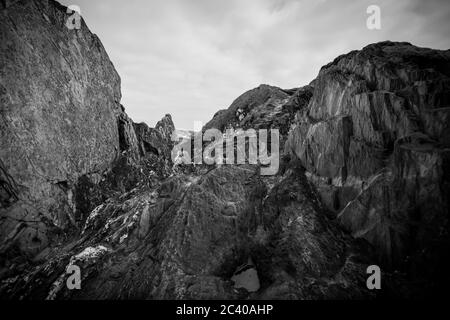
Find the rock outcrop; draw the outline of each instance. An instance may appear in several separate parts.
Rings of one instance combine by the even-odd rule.
[[[297,113],[297,121],[294,129],[290,132],[286,148],[299,158],[308,172],[308,177],[316,186],[328,208],[336,214],[341,224],[357,238],[364,238],[375,247],[384,266],[426,277],[430,276],[441,277],[444,266],[448,266],[449,232],[449,176],[450,52],[419,48],[407,43],[381,42],[339,57],[329,64],[323,67],[314,83],[314,94],[308,105]],[[431,259],[439,262],[425,269],[424,264]],[[435,279],[435,285],[442,280]]]
[[[81,175],[101,173],[107,169],[119,154],[119,135],[117,120],[122,111],[120,107],[120,79],[98,38],[82,22],[80,30],[69,30],[65,25],[68,16],[66,8],[51,2],[19,1],[2,8],[0,25],[2,37],[1,52],[1,122],[0,156],[2,160],[2,170],[10,178],[9,187],[16,186],[15,199],[2,206],[1,241],[13,241],[20,236],[20,249],[37,252],[48,245],[47,223],[63,229],[75,224],[72,188]]]
[[[234,101],[228,109],[218,111],[208,123],[204,126],[204,130],[211,128],[215,128],[222,131],[228,128],[239,128],[246,129],[251,128],[256,130],[261,129],[279,129],[282,136],[286,136],[294,120],[295,113],[310,101],[312,94],[313,87],[309,86],[293,89],[286,90],[264,84],[243,94]]]
[[[156,124],[155,128],[150,128],[144,123],[134,124],[134,130],[137,135],[138,139],[139,151],[142,157],[151,154],[162,157],[165,159],[170,159],[173,145],[172,140],[172,134],[175,130],[175,128],[170,115],[166,115],[165,117]]]
[[[101,202],[108,196],[91,194],[93,186],[109,181],[122,186],[113,186],[109,183],[110,188],[124,192],[143,177],[122,171],[118,176],[119,167],[126,163],[131,167],[136,165],[146,154],[138,154],[144,144],[148,148],[164,145],[166,154],[171,142],[168,136],[173,129],[171,118],[167,117],[154,129],[158,134],[157,139],[148,142],[144,136],[136,137],[134,126],[121,104],[120,79],[97,36],[91,33],[82,19],[79,29],[68,29],[66,24],[70,14],[66,8],[53,1],[16,1],[5,5],[1,10],[0,85],[1,105],[0,145],[1,199],[0,249],[1,255],[16,248],[22,252],[33,255],[47,247],[55,228],[64,232],[82,227],[86,213],[99,203],[87,201],[87,194],[92,199],[97,196]]]

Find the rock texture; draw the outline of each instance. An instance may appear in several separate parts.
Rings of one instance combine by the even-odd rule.
[[[219,111],[204,128],[280,129],[283,148],[280,171],[274,176],[263,176],[259,165],[198,165],[190,170],[173,171],[171,160],[173,123],[168,114],[152,128],[143,123],[133,123],[120,103],[120,80],[97,37],[91,33],[83,22],[80,31],[65,28],[66,8],[53,1],[6,1],[1,11],[0,90],[1,102],[0,194],[1,198],[0,298],[16,299],[356,299],[425,297],[435,295],[448,284],[447,268],[450,245],[448,236],[449,144],[450,52],[419,48],[406,43],[382,42],[339,57],[321,70],[318,77],[307,86],[288,90],[262,85],[238,97],[228,109]],[[373,291],[366,289],[367,265],[380,264],[382,271],[382,290]],[[69,290],[65,284],[74,265],[81,269],[81,290]]]
[[[211,170],[201,176],[176,175],[166,180],[156,187],[141,186],[115,199],[110,199],[93,210],[87,219],[79,239],[65,246],[41,254],[35,259],[46,262],[35,267],[25,277],[13,276],[18,270],[12,270],[2,289],[4,295],[15,298],[56,299],[81,298],[105,299],[150,298],[204,299],[269,298],[362,298],[372,296],[365,288],[364,270],[366,266],[349,236],[345,236],[336,225],[325,218],[316,203],[310,200],[312,190],[299,170],[294,170],[275,188],[269,191],[254,166],[229,166]],[[250,258],[255,263],[261,282],[261,289],[254,293],[234,289],[233,274],[238,266]],[[65,270],[74,262],[83,269],[83,290],[68,290],[65,285],[67,277]]]
[[[210,121],[204,126],[204,130],[211,128],[215,128],[222,131],[228,128],[241,128],[245,130],[251,128],[256,130],[275,128],[279,130],[282,137],[286,137],[291,125],[294,121],[294,117],[296,112],[309,102],[312,95],[312,86],[307,86],[300,88],[286,90],[264,84],[243,94],[234,101],[228,109],[218,111]]]
[[[82,20],[80,30],[66,28],[66,22],[69,16],[66,8],[53,1],[17,1],[11,3],[7,2],[1,10],[0,85],[1,111],[0,140],[1,203],[0,250],[2,254],[15,248],[32,256],[47,247],[53,232],[48,233],[49,228],[68,231],[80,228],[87,210],[93,209],[83,196],[87,184],[97,185],[108,174],[126,162],[135,164],[144,154],[139,155],[140,147],[145,144],[150,149],[152,142],[157,147],[164,145],[166,149],[170,147],[170,140],[167,136],[174,128],[169,116],[157,125],[158,138],[152,141],[136,136],[133,124],[120,104],[120,79],[97,36],[91,33]],[[134,180],[122,173],[120,177],[113,178],[115,184],[120,179]],[[123,159],[123,152],[127,153],[128,160]],[[124,181],[125,190],[129,188]]]
[[[20,249],[36,252],[45,247],[49,241],[46,232],[47,222],[64,229],[75,224],[71,187],[81,175],[102,172],[107,169],[119,153],[117,118],[121,112],[120,105],[120,79],[98,38],[89,31],[84,23],[78,31],[65,28],[66,8],[49,2],[18,1],[2,8],[1,29],[2,38],[1,51],[1,136],[0,156],[2,160],[2,170],[10,179],[8,190],[15,186],[14,201],[2,199],[2,203],[8,202],[2,209],[1,240],[5,242],[21,237]]]
[[[444,266],[448,266],[449,230],[449,170],[450,60],[450,52],[419,48],[407,43],[381,42],[339,57],[329,64],[323,67],[314,83],[313,97],[307,106],[297,113],[297,122],[288,139],[287,148],[300,159],[329,209],[335,212],[341,224],[357,238],[362,238],[374,245],[384,266],[414,274],[418,277],[433,275],[435,285],[442,281]],[[427,268],[423,268],[429,260],[435,261]]]
[[[144,123],[134,124],[134,130],[137,135],[139,141],[138,143],[140,155],[144,156],[148,154],[152,154],[158,156],[160,156],[166,159],[170,159],[173,144],[171,140],[172,138],[172,134],[175,130],[175,128],[170,115],[166,115],[165,117],[156,124],[155,128],[150,128]]]

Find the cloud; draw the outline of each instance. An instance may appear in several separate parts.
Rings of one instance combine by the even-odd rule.
[[[417,45],[445,49],[450,47],[449,32],[449,7],[446,0],[349,1],[315,0],[161,0],[143,1],[131,0],[126,2],[115,0],[63,0],[64,5],[75,4],[81,8],[82,14],[91,30],[99,36],[122,79],[122,102],[132,119],[153,125],[166,113],[171,113],[178,128],[190,129],[195,121],[207,122],[218,109],[227,108],[240,94],[262,83],[288,88],[297,87],[309,83],[317,74],[321,66],[332,60],[339,55],[377,41],[391,39],[411,42]],[[382,20],[382,29],[376,32],[366,29],[366,9],[371,3],[381,6]]]

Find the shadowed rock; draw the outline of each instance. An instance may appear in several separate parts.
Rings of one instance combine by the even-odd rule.
[[[374,245],[384,266],[427,276],[439,277],[437,271],[448,265],[448,218],[449,206],[448,181],[450,88],[450,51],[443,51],[419,48],[407,43],[381,42],[339,57],[329,64],[323,67],[314,83],[314,95],[306,108],[298,112],[296,125],[289,135],[287,149],[299,158],[329,209],[335,212],[343,226],[358,238],[364,238]],[[429,272],[417,271],[432,256],[440,261],[440,267]],[[435,286],[441,281],[436,279]]]

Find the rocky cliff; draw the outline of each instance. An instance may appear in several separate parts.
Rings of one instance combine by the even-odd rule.
[[[450,52],[419,48],[407,43],[384,42],[367,46],[363,49],[338,57],[331,63],[323,67],[314,83],[313,97],[307,106],[298,112],[295,128],[290,132],[287,148],[300,159],[307,171],[307,175],[322,196],[323,201],[331,211],[335,212],[340,223],[355,237],[365,239],[376,247],[378,253],[385,266],[410,272],[424,272],[422,268],[430,259],[439,261],[426,268],[430,276],[447,265],[449,237],[449,179]]]
[[[262,85],[239,96],[228,109],[217,112],[205,128],[280,129],[282,149],[280,170],[273,176],[261,176],[259,165],[196,166],[190,170],[173,171],[170,157],[174,127],[170,115],[166,115],[154,128],[131,122],[120,103],[120,80],[97,37],[90,32],[83,21],[79,30],[66,29],[67,9],[52,1],[17,1],[3,5],[1,13],[1,102],[0,196],[1,200],[0,297],[16,299],[165,299],[169,298],[186,299],[360,299],[434,296],[449,283],[446,271],[450,246],[448,237],[449,175],[448,171],[450,74],[450,52],[419,48],[407,43],[378,43],[339,57],[321,69],[317,78],[308,85],[288,90]],[[382,290],[372,291],[366,288],[367,265],[378,264],[383,271]],[[81,268],[81,290],[69,290],[66,283],[73,265]],[[241,280],[244,273],[252,275],[251,283]]]
[[[86,197],[91,192],[87,186],[105,182],[106,174],[112,175],[117,164],[123,165],[123,153],[127,154],[127,161],[136,164],[152,146],[170,148],[170,138],[165,130],[173,131],[173,124],[169,116],[153,130],[144,125],[136,136],[134,125],[121,106],[120,78],[97,36],[91,33],[82,19],[79,29],[68,29],[66,23],[71,14],[66,8],[53,1],[17,1],[5,3],[1,10],[0,85],[1,105],[0,146],[1,198],[0,253],[17,250],[32,255],[47,247],[55,234],[54,229],[66,232],[82,228],[85,216],[98,202],[90,203]],[[148,137],[140,132],[154,130],[156,135]],[[128,189],[127,183],[121,181],[124,192]],[[121,179],[131,179],[122,174]]]

